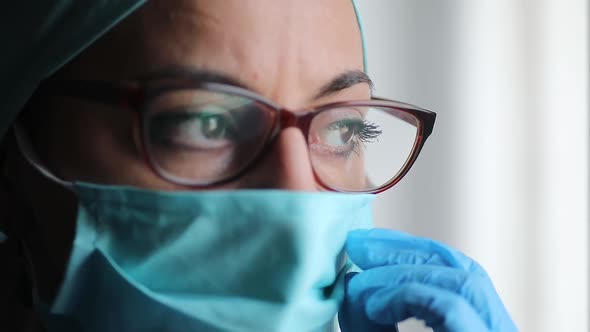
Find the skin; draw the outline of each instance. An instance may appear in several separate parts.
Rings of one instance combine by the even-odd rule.
[[[339,0],[233,0],[213,1],[151,0],[56,74],[61,79],[124,81],[134,80],[172,65],[220,72],[244,83],[248,89],[286,108],[300,110],[332,102],[348,100],[366,100],[370,98],[370,85],[362,82],[317,98],[323,88],[343,72],[363,70],[362,48],[359,30],[351,2]],[[163,180],[151,171],[135,145],[132,112],[90,102],[65,98],[52,98],[43,101],[43,112],[35,113],[41,126],[33,126],[30,133],[35,149],[51,171],[62,179],[108,184],[122,184],[160,190],[187,190]],[[64,189],[39,175],[14,150],[8,158],[7,167],[9,175],[22,191],[18,197],[29,209],[15,211],[32,231],[27,237],[38,277],[41,297],[48,302],[54,297],[61,282],[74,233],[76,198]],[[254,168],[235,181],[211,189],[229,189],[260,188],[311,191],[321,190],[312,172],[305,138],[297,128],[287,128],[281,132],[277,140]]]

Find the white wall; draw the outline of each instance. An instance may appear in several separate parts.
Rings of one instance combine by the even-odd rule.
[[[394,189],[378,197],[376,215],[378,224],[441,240],[458,248],[476,259],[486,267],[521,331],[549,332],[558,331],[589,331],[588,278],[589,261],[588,234],[588,172],[589,10],[586,0],[365,0],[358,2],[364,23],[368,50],[369,72],[376,84],[378,95],[413,103],[438,112],[438,120],[434,131],[412,171]],[[419,331],[416,323],[402,325],[402,331]]]

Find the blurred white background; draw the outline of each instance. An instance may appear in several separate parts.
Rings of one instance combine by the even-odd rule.
[[[589,102],[589,7],[585,0],[359,0],[359,5],[366,37],[369,73],[376,83],[377,95],[412,103],[436,111],[438,115],[436,127],[413,169],[396,187],[378,198],[376,216],[379,225],[437,239],[456,247],[478,261],[487,269],[504,301],[521,331],[549,332],[562,331],[589,331],[589,233],[588,220]],[[402,323],[402,331],[424,331],[419,322]]]

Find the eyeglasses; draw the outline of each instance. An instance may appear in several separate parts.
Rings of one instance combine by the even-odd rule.
[[[317,182],[327,189],[344,192],[379,193],[392,187],[408,172],[434,127],[436,113],[409,104],[377,98],[367,101],[352,101],[332,103],[315,108],[296,112],[285,109],[250,91],[232,85],[184,80],[178,80],[156,86],[140,83],[126,85],[103,81],[50,81],[39,88],[38,93],[85,99],[109,105],[118,105],[135,111],[140,137],[139,147],[152,170],[163,179],[182,186],[203,188],[222,184],[236,179],[253,167],[269,148],[282,129],[293,126],[299,128],[307,140],[310,160]]]

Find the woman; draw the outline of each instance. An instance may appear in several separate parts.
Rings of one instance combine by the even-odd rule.
[[[436,331],[516,331],[485,272],[475,262],[442,244],[387,230],[354,230],[370,227],[371,195],[390,188],[408,171],[433,127],[435,114],[403,103],[372,99],[372,83],[364,71],[361,35],[352,3],[340,0],[286,1],[220,1],[107,1],[91,5],[67,3],[5,11],[4,16],[29,36],[16,40],[7,57],[7,73],[20,69],[3,98],[5,126],[3,169],[3,257],[11,265],[3,291],[8,304],[2,319],[15,330],[46,328],[51,331],[300,331],[330,330],[337,311],[342,331],[396,330],[396,323],[412,316],[423,320]],[[361,273],[352,273],[340,254],[344,251]],[[17,11],[37,19],[27,23]],[[392,158],[381,157],[385,150]]]

